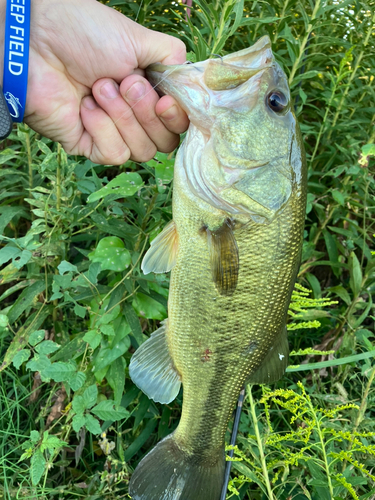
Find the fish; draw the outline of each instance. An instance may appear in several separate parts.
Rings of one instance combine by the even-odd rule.
[[[282,377],[288,364],[287,313],[300,262],[306,204],[307,183],[305,153],[299,125],[293,110],[287,78],[273,54],[270,40],[266,35],[250,47],[235,53],[191,64],[167,66],[158,63],[149,67],[146,75],[159,92],[173,96],[189,116],[190,126],[176,156],[173,189],[173,218],[152,242],[142,262],[144,274],[171,272],[167,319],[133,354],[129,367],[130,378],[152,400],[166,404],[174,400],[183,385],[183,403],[180,421],[174,432],[162,440],[140,461],[131,478],[128,491],[134,500],[219,500],[224,481],[225,459],[225,433],[243,383],[270,384]]]

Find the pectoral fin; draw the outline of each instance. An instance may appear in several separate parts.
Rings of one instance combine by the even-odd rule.
[[[180,377],[174,366],[173,362],[169,353],[165,335],[167,326],[166,321],[162,326],[152,334],[150,338],[139,347],[132,357],[129,367],[129,373],[132,380],[148,397],[156,402],[167,404],[174,400],[178,394],[181,384]]]
[[[288,365],[289,348],[286,327],[271,348],[258,369],[248,377],[247,383],[252,384],[267,384],[274,383],[282,377]]]
[[[215,284],[219,291],[223,295],[231,295],[235,290],[237,285],[239,268],[239,256],[237,244],[233,231],[233,222],[228,218],[221,227],[213,232],[206,228],[212,273]]]
[[[141,267],[144,274],[147,274],[151,272],[160,273],[169,272],[174,266],[176,262],[178,243],[178,239],[176,227],[173,220],[167,224],[163,230],[151,243],[151,245],[144,258]]]

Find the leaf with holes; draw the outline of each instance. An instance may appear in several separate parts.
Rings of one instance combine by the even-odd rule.
[[[140,175],[136,173],[122,173],[112,180],[105,186],[99,190],[93,193],[88,197],[87,202],[91,203],[104,198],[109,195],[114,195],[118,198],[126,197],[134,195],[143,185],[142,179]]]
[[[99,243],[95,251],[88,254],[89,259],[93,262],[100,262],[102,270],[122,271],[129,267],[131,260],[131,255],[120,238],[113,236],[103,238]]]

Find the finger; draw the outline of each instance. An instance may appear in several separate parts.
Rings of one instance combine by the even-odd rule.
[[[179,143],[179,136],[173,130],[169,130],[164,124],[162,120],[155,114],[155,107],[159,100],[158,95],[147,80],[136,75],[131,75],[122,81],[120,87],[120,91],[125,100],[131,108],[139,123],[156,146],[159,151],[166,152],[170,152],[174,150]]]
[[[185,45],[182,41],[175,37],[150,30],[136,23],[127,24],[127,35],[132,41],[132,45],[134,48],[139,68],[146,68],[150,63],[160,62],[164,64],[181,64],[185,62],[186,58],[186,49]]]
[[[85,129],[79,141],[74,149],[73,153],[85,156],[95,163],[119,165],[124,163],[130,158],[130,150],[115,126],[112,120],[104,110],[100,108],[91,96],[87,96],[82,101],[80,110],[82,122]]]
[[[175,99],[170,96],[163,96],[157,103],[155,109],[156,114],[160,118],[167,129],[177,134],[181,134],[187,130],[189,124],[189,120],[187,115],[184,110],[180,107]]]
[[[131,159],[138,161],[148,161],[155,155],[157,150],[155,145],[141,125],[138,121],[131,107],[125,101],[121,95],[117,83],[110,79],[107,78],[96,81],[92,89],[93,95],[98,103],[112,119],[114,125],[131,151]],[[140,79],[139,75],[134,78]]]

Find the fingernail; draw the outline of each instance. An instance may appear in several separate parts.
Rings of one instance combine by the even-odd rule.
[[[96,102],[95,101],[91,96],[87,96],[82,100],[82,104],[86,109],[93,110],[97,108],[98,107]]]
[[[176,105],[173,105],[172,107],[165,111],[160,115],[161,118],[167,120],[172,120],[176,118],[178,114]]]
[[[100,94],[109,99],[113,99],[117,97],[119,94],[119,89],[118,85],[114,82],[111,81],[106,83],[100,88]]]
[[[145,94],[146,88],[145,84],[143,82],[139,81],[138,81],[131,86],[126,93],[125,98],[128,100],[135,101],[140,99]]]

